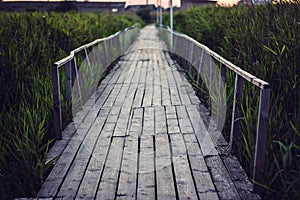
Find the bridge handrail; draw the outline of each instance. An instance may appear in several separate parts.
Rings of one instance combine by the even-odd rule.
[[[166,43],[170,52],[174,54],[178,55],[187,61],[192,64],[193,49],[195,44],[221,64],[220,67],[220,76],[223,82],[226,83],[226,69],[232,70],[235,74],[235,85],[233,101],[232,118],[231,127],[230,144],[229,146],[232,153],[236,153],[237,149],[237,143],[240,132],[240,127],[241,125],[239,120],[242,113],[241,109],[243,88],[243,81],[245,80],[260,88],[260,95],[257,126],[256,141],[253,177],[254,183],[263,183],[264,166],[266,150],[268,120],[270,101],[270,87],[269,83],[258,78],[228,61],[204,45],[192,38],[184,34],[173,31],[168,27],[164,26],[159,28],[161,33],[162,38]],[[177,37],[186,41],[180,43],[180,48],[176,49],[174,43],[176,37]],[[263,190],[258,184],[254,184],[254,191],[259,193]],[[197,72],[199,77],[201,69],[198,69],[197,66],[192,65]],[[212,70],[210,70],[210,77],[212,77]],[[174,41],[170,41],[172,37]],[[202,62],[203,54],[200,62]],[[186,42],[186,45],[182,44]],[[188,52],[188,55],[185,53]]]
[[[79,92],[81,106],[83,104],[82,100],[83,101],[81,93],[81,84],[78,75],[79,68],[76,59],[76,54],[81,53],[82,56],[87,63],[87,66],[90,70],[91,66],[91,61],[90,57],[93,56],[93,58],[99,62],[94,64],[98,64],[100,69],[100,63],[103,64],[104,69],[98,75],[99,79],[98,81],[102,78],[103,74],[107,69],[111,63],[122,55],[126,51],[133,41],[135,35],[137,34],[139,25],[135,24],[123,30],[104,38],[97,39],[87,44],[81,46],[71,51],[69,55],[55,62],[52,67],[52,79],[53,91],[54,113],[54,130],[56,137],[58,140],[62,139],[62,120],[61,87],[59,71],[60,68],[65,67],[65,78],[66,76],[65,85],[65,100],[67,105],[72,106],[72,88],[75,83],[77,84],[73,87],[76,87]],[[95,51],[91,53],[88,52],[90,48],[94,48]],[[114,50],[111,48],[115,48]]]

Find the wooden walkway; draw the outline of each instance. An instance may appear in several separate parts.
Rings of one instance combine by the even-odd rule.
[[[239,177],[232,177],[231,172],[227,170],[221,159],[197,109],[200,102],[194,94],[194,90],[177,68],[173,60],[163,51],[164,43],[158,39],[157,30],[152,25],[142,29],[139,36],[128,52],[118,63],[106,77],[90,100],[83,106],[83,110],[74,118],[74,122],[68,125],[63,134],[63,140],[57,141],[48,156],[52,157],[62,153],[36,198],[75,199],[205,199],[252,199],[257,196],[248,191],[249,185],[239,186],[235,184]]]

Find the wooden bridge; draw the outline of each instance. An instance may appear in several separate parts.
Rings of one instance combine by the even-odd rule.
[[[202,118],[204,114],[199,111],[200,102],[180,67],[164,50],[164,42],[157,37],[158,30],[153,26],[147,26],[141,30],[135,42],[100,84],[96,92],[84,105],[81,110],[74,118],[73,122],[68,125],[63,132],[62,139],[57,141],[49,153],[50,158],[60,155],[53,168],[38,194],[36,198],[75,199],[200,199],[259,199],[259,196],[252,192],[252,186],[235,157],[230,155],[222,156],[221,150],[217,148],[220,143],[228,145],[222,136],[208,132]]]

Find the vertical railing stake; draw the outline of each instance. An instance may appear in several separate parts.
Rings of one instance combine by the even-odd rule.
[[[73,61],[68,61],[70,62],[66,63],[66,70],[65,68],[66,72],[65,71],[66,75],[66,98],[67,106],[70,106],[71,105],[72,91],[72,66],[71,62]]]
[[[226,66],[221,63],[220,62],[220,67],[219,84],[219,95],[218,104],[217,123],[217,130],[219,130],[221,131],[224,125],[224,122],[226,114],[226,108],[223,107],[226,106]]]
[[[268,117],[269,113],[270,99],[270,88],[261,89],[260,94],[259,112],[258,115],[258,123],[257,127],[256,144],[255,152],[254,167],[253,178],[255,183],[254,184],[254,192],[258,192],[256,193],[261,194],[263,193],[263,188],[257,184],[256,183],[264,184],[264,166],[266,150],[267,139]]]
[[[106,46],[105,42],[107,42],[107,41],[103,41],[101,47],[102,45],[102,49],[104,60],[104,67],[105,71],[106,69],[108,66],[107,67],[108,63],[107,54]]]
[[[235,154],[237,153],[238,145],[239,144],[237,144],[240,133],[241,126],[240,122],[241,114],[241,107],[242,97],[243,83],[244,79],[237,74],[236,73],[235,82],[235,86],[233,104],[232,119],[231,126],[230,145],[231,151],[234,155]]]
[[[73,61],[74,63],[73,64],[75,76],[75,83],[76,81],[75,85],[76,87],[74,88],[78,90],[74,91],[79,95],[80,103],[80,105],[83,105],[83,101],[81,91],[80,82],[78,68],[76,58],[74,54]]]
[[[60,85],[59,70],[58,66],[55,63],[52,68],[52,76],[53,90],[53,94],[54,112],[54,129],[57,141],[62,139],[62,116],[60,98]]]

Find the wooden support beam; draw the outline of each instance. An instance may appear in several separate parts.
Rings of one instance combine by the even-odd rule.
[[[255,155],[254,166],[253,178],[255,183],[265,184],[264,183],[264,166],[266,150],[267,139],[268,117],[269,113],[270,99],[270,90],[271,89],[267,88],[265,89],[261,89],[260,96],[260,100],[258,118],[257,132],[256,139]],[[262,195],[263,189],[260,185],[256,184],[254,184],[254,191]]]
[[[243,85],[244,79],[240,76],[237,73],[236,75],[235,82],[235,86],[233,103],[232,120],[231,124],[231,128],[230,143],[231,151],[234,155],[237,152],[238,144],[237,144],[240,133],[241,124],[240,126],[241,111],[242,95]]]

